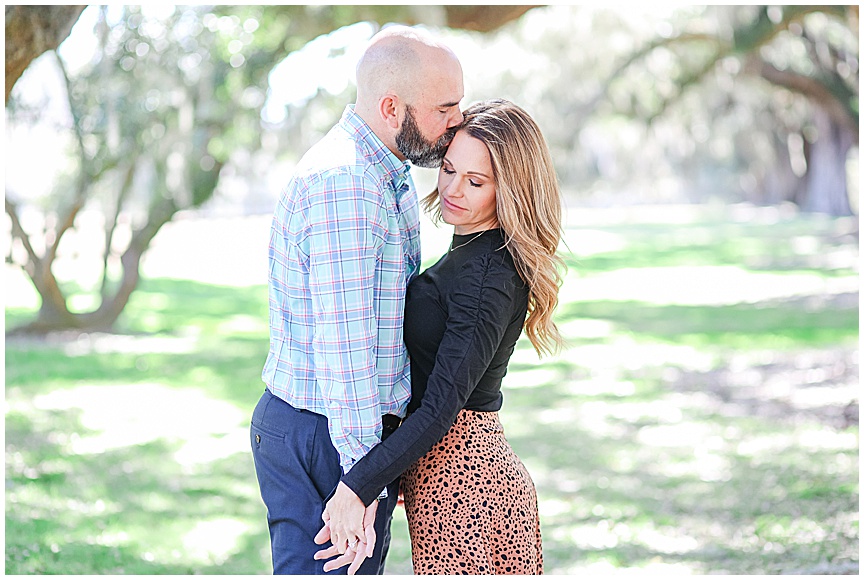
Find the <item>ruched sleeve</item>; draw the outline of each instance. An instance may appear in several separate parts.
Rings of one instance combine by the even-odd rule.
[[[342,478],[344,483],[354,491],[367,506],[378,496],[381,490],[433,447],[448,431],[492,360],[512,319],[517,301],[513,283],[514,270],[506,266],[500,254],[488,253],[466,262],[461,267],[449,293],[446,326],[420,407],[385,441],[377,445]]]

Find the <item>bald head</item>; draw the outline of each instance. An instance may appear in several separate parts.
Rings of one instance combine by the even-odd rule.
[[[461,68],[455,54],[446,46],[436,40],[425,31],[403,26],[391,26],[381,31],[373,37],[357,66],[357,107],[373,106],[383,96],[389,93],[396,95],[409,105],[415,101],[422,84],[444,71],[452,73],[457,69],[461,78]]]
[[[417,163],[423,162],[429,150],[438,152],[449,143],[454,128],[463,120],[458,105],[464,95],[461,65],[453,52],[425,31],[402,26],[390,26],[373,37],[357,66],[357,98],[354,110],[370,127],[375,134],[400,158],[407,158]]]

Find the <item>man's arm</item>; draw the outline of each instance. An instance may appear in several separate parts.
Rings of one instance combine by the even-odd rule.
[[[361,178],[348,174],[337,174],[321,182],[320,187],[310,188],[309,232],[303,246],[308,256],[310,288],[315,331],[313,341],[316,376],[324,399],[331,439],[339,455],[344,474],[379,441],[381,418],[376,358],[378,335],[374,301],[377,263],[383,242],[382,207],[375,203],[376,195]],[[364,538],[362,508],[355,517],[340,520],[330,531],[332,542],[344,552],[344,545],[355,537]]]
[[[321,182],[318,187],[310,188],[309,232],[303,246],[308,256],[310,288],[315,331],[313,339],[314,361],[318,383],[325,400],[331,438],[339,454],[341,467],[345,473],[380,440],[381,420],[376,357],[378,334],[374,303],[376,270],[379,251],[383,244],[381,206],[374,202],[374,194],[362,178],[348,174],[337,174]]]

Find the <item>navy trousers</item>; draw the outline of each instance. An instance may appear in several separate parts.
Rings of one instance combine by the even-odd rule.
[[[326,502],[335,490],[342,474],[337,452],[330,439],[326,416],[296,408],[265,390],[253,413],[250,432],[253,457],[262,498],[267,509],[274,574],[297,574],[310,575],[323,574],[324,560],[313,560],[314,553],[329,546],[316,544],[313,539],[324,524],[321,518]],[[357,574],[383,574],[390,538],[390,526],[398,495],[399,479],[388,485],[388,498],[379,502],[375,525],[377,540],[373,557],[365,560]],[[347,574],[347,565],[329,574]]]

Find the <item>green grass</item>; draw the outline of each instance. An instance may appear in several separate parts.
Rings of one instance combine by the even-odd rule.
[[[608,573],[620,568],[647,574],[703,574],[858,573],[858,340],[857,241],[848,221],[798,217],[772,222],[721,220],[706,215],[687,223],[601,223],[568,232],[571,254],[558,319],[569,347],[556,357],[538,361],[527,341],[521,339],[507,375],[502,420],[509,439],[536,482],[540,503],[546,573]],[[42,340],[10,338],[6,343],[6,574],[269,574],[268,530],[246,438],[249,415],[263,388],[259,375],[268,348],[266,287],[220,287],[187,280],[148,279],[134,295],[114,335],[58,336]],[[403,512],[397,509],[388,573],[411,573],[410,548]],[[655,275],[706,275],[734,265],[735,281],[727,288],[711,284],[664,288]],[[34,315],[30,309],[6,308],[7,330]],[[587,248],[596,237],[615,241],[604,250]]]
[[[806,311],[795,301],[776,305],[748,304],[691,306],[646,304],[634,301],[593,301],[567,304],[561,308],[560,320],[579,319],[600,319],[612,322],[643,340],[692,345],[696,347],[722,346],[734,349],[772,348],[779,349],[812,346],[829,346],[840,343],[853,343],[858,337],[857,307],[848,307]]]

